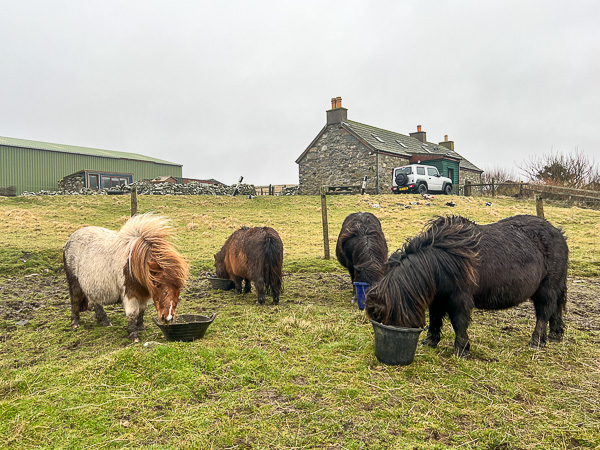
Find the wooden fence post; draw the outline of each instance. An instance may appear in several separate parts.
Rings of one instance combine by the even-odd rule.
[[[324,259],[329,260],[330,258],[329,238],[328,231],[327,207],[326,198],[326,188],[321,186],[321,200],[322,218],[323,230],[324,252]]]
[[[137,192],[137,187],[133,187],[132,191],[131,192],[131,217],[132,217],[137,214],[138,205]]]
[[[492,197],[495,197],[494,179],[495,178],[492,178],[491,181],[491,189]]]
[[[543,199],[541,195],[536,195],[536,213],[538,217],[540,217],[544,218],[543,201]]]

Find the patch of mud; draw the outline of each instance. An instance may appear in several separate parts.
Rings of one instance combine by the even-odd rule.
[[[37,312],[44,308],[65,308],[70,307],[67,284],[64,277],[56,276],[49,276],[31,275],[23,278],[8,278],[0,280],[0,320],[11,322],[15,322],[33,319]]]
[[[48,276],[35,275],[26,277],[0,279],[0,321],[10,322],[12,328],[18,321],[31,320],[49,308],[62,309],[70,309],[70,303],[67,283],[64,276]],[[565,321],[568,326],[584,331],[600,331],[600,278],[568,279],[568,297]],[[292,301],[304,303],[327,301],[327,291],[347,291],[351,294],[350,277],[346,274],[285,274],[285,282],[291,288],[282,296],[282,301]],[[190,279],[188,285],[182,294],[182,299],[186,307],[186,313],[202,313],[214,311],[214,303],[220,301],[203,276]],[[473,310],[473,316],[482,315],[475,320],[492,321],[498,324],[503,331],[510,333],[516,331],[515,319],[522,318],[533,319],[535,315],[531,301],[517,307],[501,311],[487,311]],[[240,301],[248,302],[240,295]]]
[[[568,283],[566,312],[564,319],[566,326],[583,331],[600,331],[600,278],[583,278],[581,279],[569,279]],[[476,320],[482,322],[492,322],[498,324],[501,329],[508,334],[518,331],[519,327],[515,325],[517,319],[523,318],[533,320],[535,319],[535,313],[532,302],[528,301],[512,309],[497,311],[473,310],[473,317],[479,316]]]

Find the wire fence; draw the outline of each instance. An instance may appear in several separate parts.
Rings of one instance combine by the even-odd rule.
[[[595,209],[600,209],[600,191],[569,188],[565,187],[533,184],[531,183],[517,183],[511,182],[499,183],[491,182],[492,183],[472,184],[468,182],[459,187],[459,195],[467,196],[486,197],[506,196],[520,198],[533,198],[537,196],[542,198],[546,201],[566,206],[577,206]]]

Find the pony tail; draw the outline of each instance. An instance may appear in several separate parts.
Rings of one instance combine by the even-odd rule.
[[[263,259],[264,267],[263,273],[265,276],[265,292],[268,294],[272,292],[282,292],[283,288],[282,264],[283,262],[283,245],[280,239],[270,234],[267,234],[264,240],[263,245],[264,261]]]

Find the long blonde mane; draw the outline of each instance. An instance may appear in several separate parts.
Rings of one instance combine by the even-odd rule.
[[[134,216],[126,222],[118,233],[119,238],[127,242],[129,269],[137,281],[151,291],[157,283],[167,281],[180,289],[184,286],[189,274],[189,264],[177,251],[169,240],[172,234],[172,229],[169,224],[168,218],[148,213]],[[152,261],[156,262],[162,269],[160,278],[151,270],[149,265]]]

